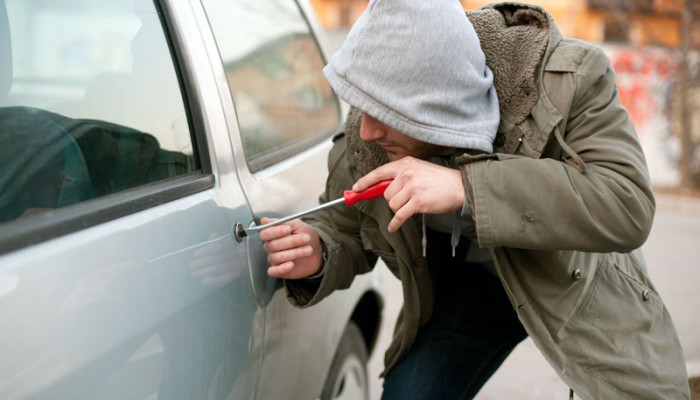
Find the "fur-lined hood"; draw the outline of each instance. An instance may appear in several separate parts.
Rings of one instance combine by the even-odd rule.
[[[489,5],[466,13],[477,34],[486,57],[486,61],[494,76],[494,83],[497,92],[501,119],[513,125],[519,124],[528,116],[540,97],[539,85],[542,73],[542,63],[561,40],[561,36],[550,15],[538,6],[513,3],[499,3]],[[364,175],[388,161],[386,154],[382,148],[374,143],[365,143],[359,136],[361,113],[353,107],[348,114],[345,130],[348,145],[349,157],[360,173]]]

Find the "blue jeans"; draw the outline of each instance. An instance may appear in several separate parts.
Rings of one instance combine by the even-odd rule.
[[[449,246],[449,237],[432,232],[428,238],[428,259],[432,269],[435,292],[435,303],[433,316],[429,323],[419,330],[416,340],[411,350],[389,373],[384,382],[382,400],[434,400],[469,399],[474,398],[483,385],[498,368],[516,345],[528,336],[515,313],[498,278],[482,265],[459,262],[464,259],[464,243],[458,247],[457,257],[452,258]]]

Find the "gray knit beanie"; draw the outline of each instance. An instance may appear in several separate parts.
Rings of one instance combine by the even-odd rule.
[[[476,34],[458,0],[371,0],[366,10],[356,22],[343,45],[323,71],[332,88],[346,102],[397,130],[418,140],[439,145],[492,152],[492,144],[499,122],[499,109],[492,73],[485,63],[485,57]]]

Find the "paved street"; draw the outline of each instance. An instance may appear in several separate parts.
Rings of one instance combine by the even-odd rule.
[[[691,375],[700,376],[700,320],[697,316],[697,311],[700,307],[700,295],[698,288],[700,281],[700,269],[696,251],[700,246],[700,200],[665,195],[657,197],[658,208],[652,233],[644,247],[650,273],[676,324]],[[477,396],[477,400],[500,400],[504,399],[535,400],[563,399],[568,398],[568,387],[561,382],[555,373],[544,360],[530,340],[527,340],[517,347],[506,362]],[[386,284],[390,289],[384,324],[379,340],[378,348],[385,349],[391,338],[391,328],[402,299],[399,283],[386,272]],[[374,353],[370,366],[371,390],[373,400],[381,398],[381,381],[377,378],[382,368],[383,350]]]

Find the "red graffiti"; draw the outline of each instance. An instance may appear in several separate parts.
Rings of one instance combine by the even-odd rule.
[[[667,100],[665,88],[669,85],[676,67],[676,63],[671,53],[663,51],[652,51],[640,48],[626,48],[610,51],[612,64],[617,76],[617,83],[621,102],[629,112],[633,121],[638,128],[643,127],[654,113],[662,113]]]

